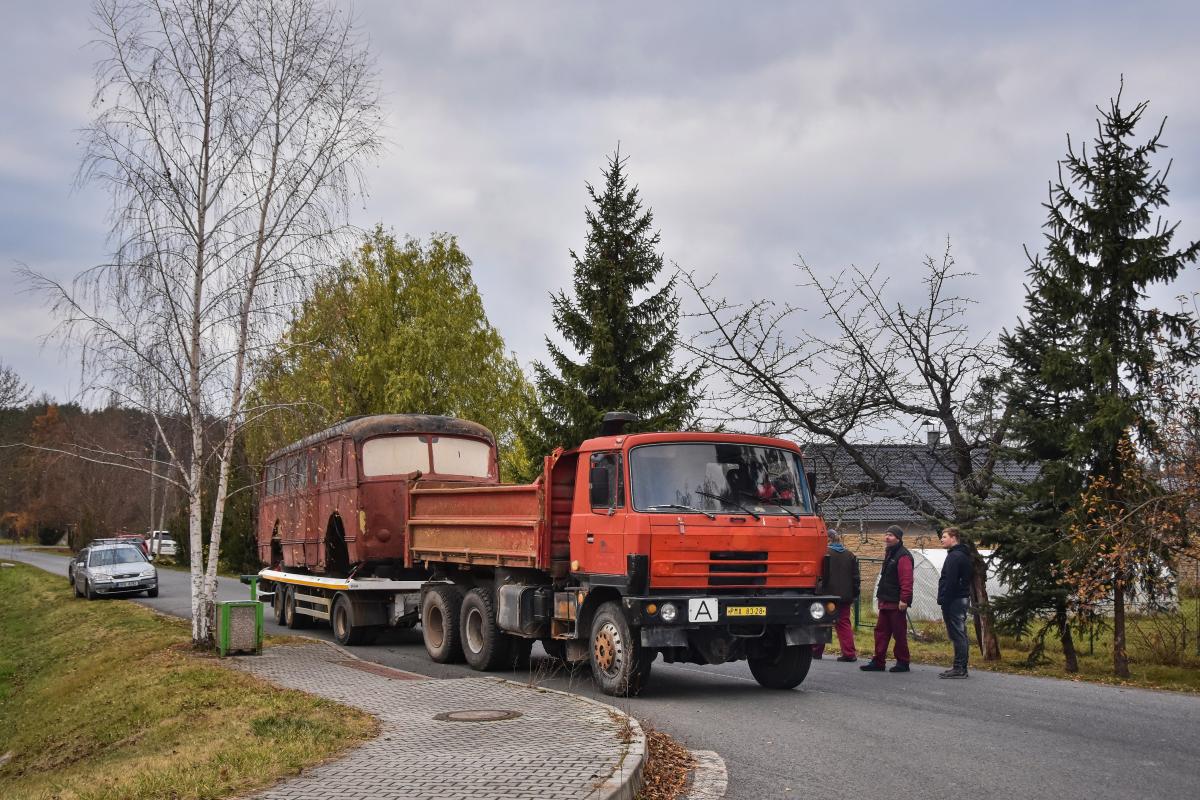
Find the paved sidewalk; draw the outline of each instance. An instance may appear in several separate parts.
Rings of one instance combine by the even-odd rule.
[[[471,800],[491,798],[608,800],[633,797],[640,782],[646,742],[637,722],[611,707],[578,696],[489,677],[437,680],[362,661],[328,644],[269,647],[261,655],[229,659],[233,665],[272,682],[354,706],[376,716],[381,721],[381,735],[343,756],[251,796],[257,800],[297,800],[335,797],[339,800]],[[484,710],[516,711],[519,717],[497,721],[443,721],[435,717],[449,712]]]

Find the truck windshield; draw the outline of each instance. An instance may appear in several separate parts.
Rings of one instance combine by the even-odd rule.
[[[636,510],[678,513],[680,506],[691,507],[704,512],[728,514],[751,512],[761,515],[811,514],[811,504],[800,460],[794,453],[778,448],[737,444],[711,443],[678,443],[635,447],[630,453],[630,475],[633,505]]]

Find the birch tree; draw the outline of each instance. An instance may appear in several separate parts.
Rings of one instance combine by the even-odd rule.
[[[100,0],[95,7],[96,43],[100,50],[93,120],[84,133],[85,151],[79,181],[104,186],[111,195],[111,258],[65,285],[31,273],[29,277],[50,294],[69,342],[79,347],[89,386],[152,414],[159,429],[163,464],[149,456],[123,460],[121,466],[158,472],[187,498],[193,635],[196,645],[211,645],[219,545],[235,437],[257,412],[242,403],[252,364],[271,352],[289,310],[316,268],[339,248],[347,202],[362,191],[362,169],[381,148],[378,89],[373,63],[347,14],[311,0]],[[169,421],[181,419],[188,436],[182,446],[165,433]],[[206,465],[217,473],[216,487],[207,498],[202,489]],[[211,526],[206,555],[202,525]]]

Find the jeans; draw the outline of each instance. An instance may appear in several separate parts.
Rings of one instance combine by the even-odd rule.
[[[969,643],[966,627],[966,618],[969,602],[968,597],[950,599],[942,606],[943,612],[943,618],[947,631],[948,636],[953,646],[954,656],[953,666],[957,669],[966,670],[968,665]]]

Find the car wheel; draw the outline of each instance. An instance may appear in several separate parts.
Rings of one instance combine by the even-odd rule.
[[[159,589],[156,585],[156,587],[146,590],[146,596],[149,598],[155,598],[159,596]]]
[[[83,595],[79,588],[78,581],[73,579],[72,582],[73,593],[75,598],[81,598]]]
[[[88,600],[95,600],[98,596],[92,587],[91,582],[85,579],[84,586],[84,593]]]

